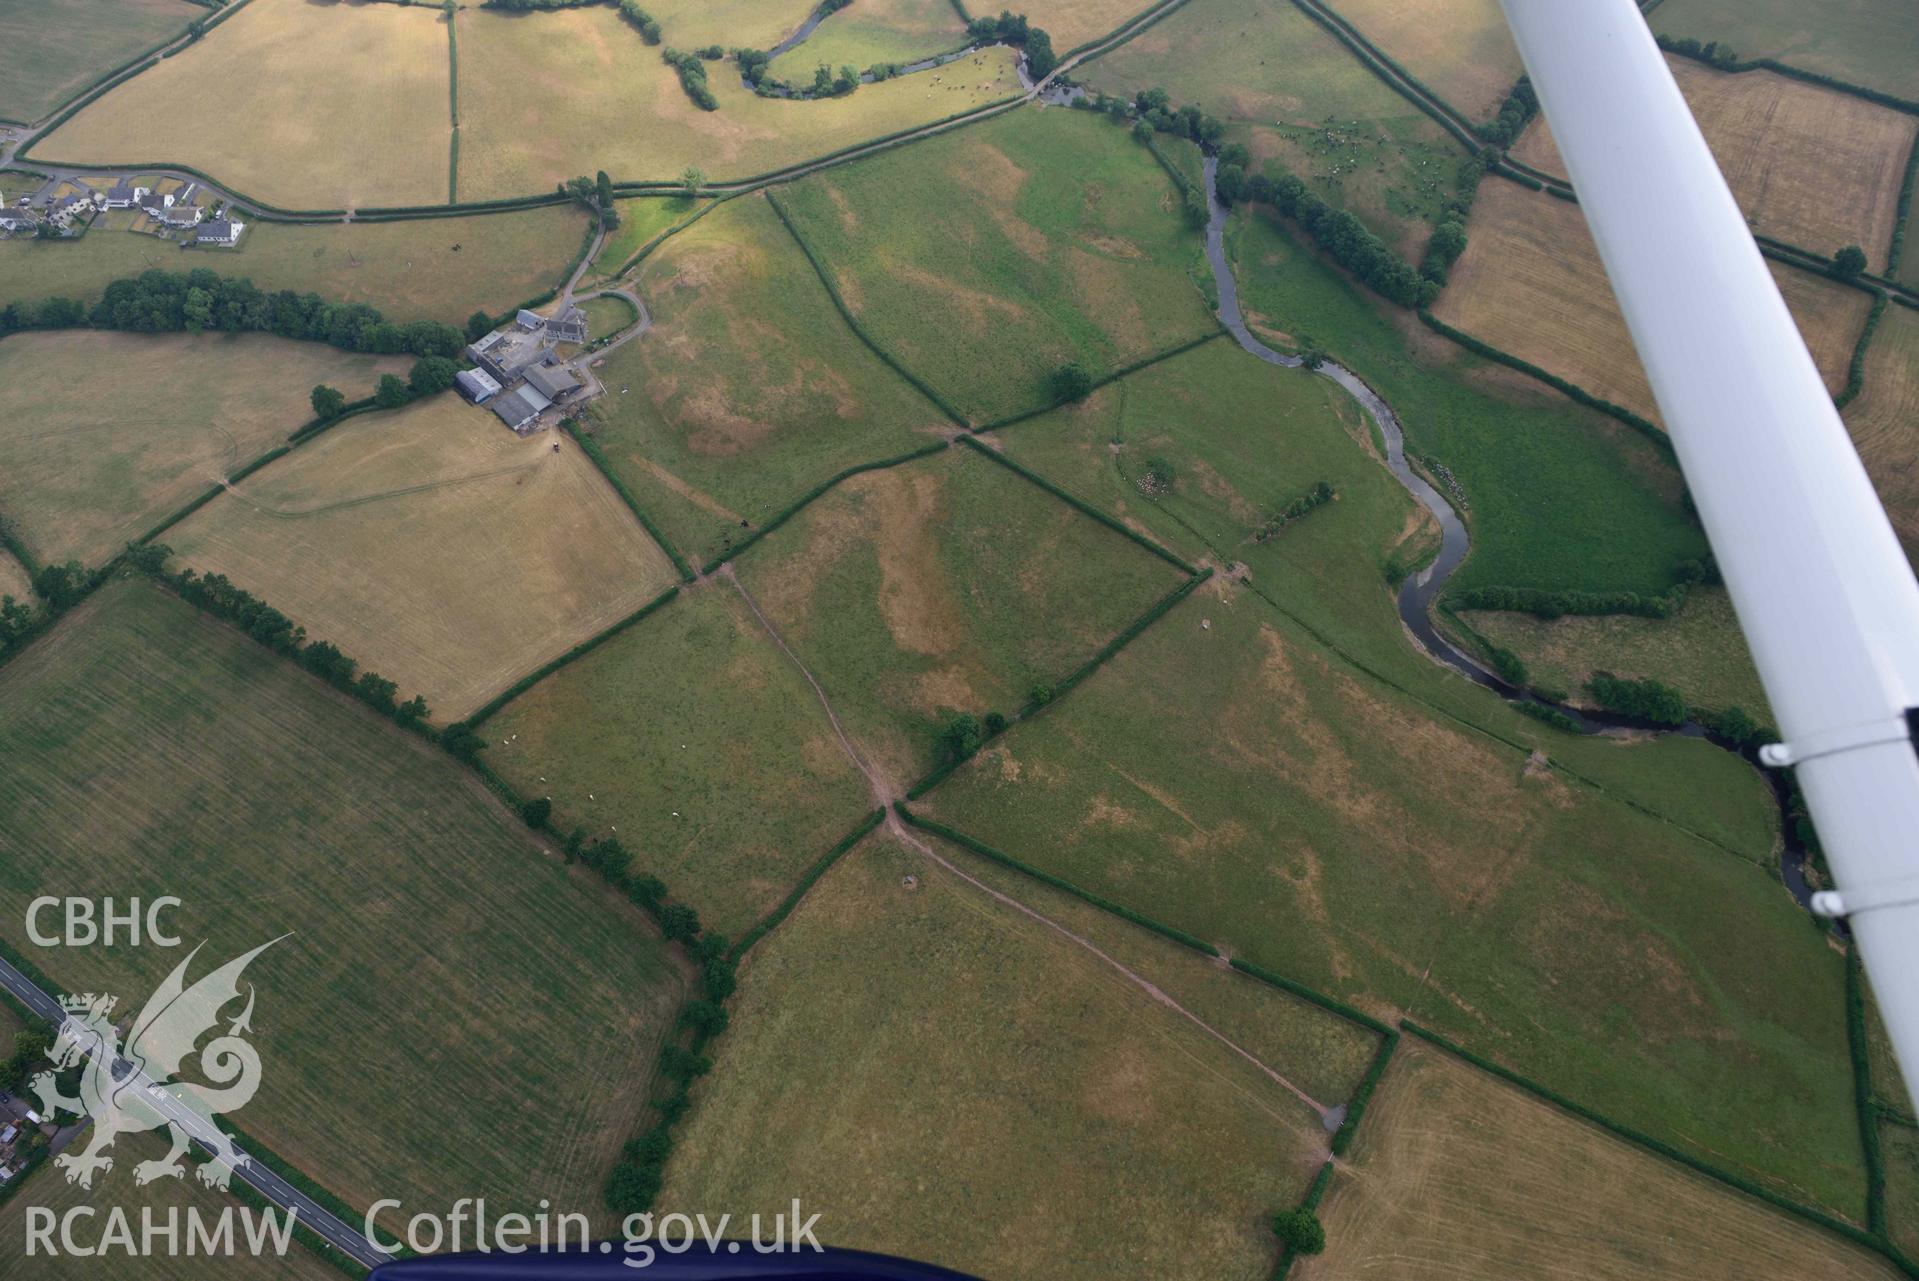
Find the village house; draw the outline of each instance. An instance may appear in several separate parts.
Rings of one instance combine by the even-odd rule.
[[[38,225],[40,219],[29,210],[21,209],[5,210],[0,208],[0,231],[11,233],[34,230]]]
[[[210,220],[199,227],[191,242],[196,245],[229,246],[236,245],[245,227],[245,223],[223,217]]]
[[[136,186],[128,180],[123,179],[118,181],[101,196],[101,201],[106,209],[114,210],[131,208],[149,195],[149,189],[142,186]]]

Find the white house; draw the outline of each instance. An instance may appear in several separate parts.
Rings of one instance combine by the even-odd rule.
[[[225,218],[215,218],[200,226],[193,238],[193,243],[197,245],[208,245],[231,246],[237,244],[244,230],[245,223]]]
[[[151,216],[167,226],[182,228],[192,227],[198,224],[205,215],[205,210],[197,206],[181,204],[175,204],[157,211],[148,211]]]
[[[135,185],[124,179],[119,181],[105,193],[103,199],[104,207],[109,210],[124,209],[133,207],[149,195],[149,188]]]

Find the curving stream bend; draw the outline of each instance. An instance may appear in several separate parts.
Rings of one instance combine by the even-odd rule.
[[[1339,385],[1356,400],[1380,430],[1386,446],[1386,464],[1393,475],[1437,521],[1443,533],[1439,553],[1429,565],[1404,580],[1396,600],[1399,617],[1430,658],[1508,700],[1535,703],[1561,712],[1588,734],[1618,728],[1651,728],[1633,720],[1550,702],[1509,683],[1446,640],[1431,619],[1431,607],[1470,550],[1470,536],[1457,511],[1438,490],[1412,468],[1405,458],[1403,429],[1392,408],[1354,372],[1327,359],[1314,371]],[[1206,155],[1202,168],[1210,214],[1205,235],[1205,250],[1218,294],[1218,318],[1243,350],[1268,363],[1291,368],[1303,366],[1303,358],[1277,352],[1254,337],[1243,316],[1235,280],[1222,243],[1229,209],[1216,198],[1217,156]],[[1785,884],[1799,906],[1808,907],[1813,890],[1805,875],[1805,849],[1794,837],[1788,811],[1788,787],[1780,771],[1761,768],[1779,806],[1785,840],[1779,868]],[[1697,722],[1689,721],[1678,729],[1657,731],[1707,739],[1737,752]]]

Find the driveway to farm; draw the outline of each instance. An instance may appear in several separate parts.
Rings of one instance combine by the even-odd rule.
[[[364,1236],[237,1146],[233,1148],[240,1158],[233,1172],[270,1202],[293,1213],[297,1222],[369,1269],[390,1260],[391,1256],[375,1248]],[[35,1014],[58,1026],[68,1022],[59,1002],[5,960],[0,960],[0,984]],[[166,1095],[146,1094],[153,1107],[208,1150],[211,1124]],[[127,1083],[143,1091],[156,1084],[144,1071],[134,1069]],[[99,1055],[105,1051],[96,1034],[73,1022],[70,1026],[75,1036],[88,1035],[96,1041],[89,1053]]]

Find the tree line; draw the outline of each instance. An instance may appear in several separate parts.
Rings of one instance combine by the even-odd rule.
[[[1026,54],[1028,75],[1035,80],[1042,80],[1058,66],[1058,58],[1054,51],[1049,33],[1030,24],[1025,15],[1002,10],[998,17],[973,18],[968,24],[968,34],[977,43],[1003,43],[1022,48]]]
[[[689,98],[704,111],[716,111],[719,104],[708,83],[706,68],[702,58],[707,52],[716,57],[720,56],[717,45],[699,54],[680,51],[672,48],[663,49],[662,59],[675,69]]]
[[[256,288],[249,279],[223,277],[207,268],[180,273],[154,269],[110,282],[91,309],[71,298],[53,297],[36,304],[9,304],[0,310],[0,335],[20,330],[87,327],[134,332],[264,332],[291,339],[320,342],[351,352],[454,357],[466,343],[462,331],[438,321],[389,322],[369,304],[332,304],[315,294],[282,290],[270,293]]]

